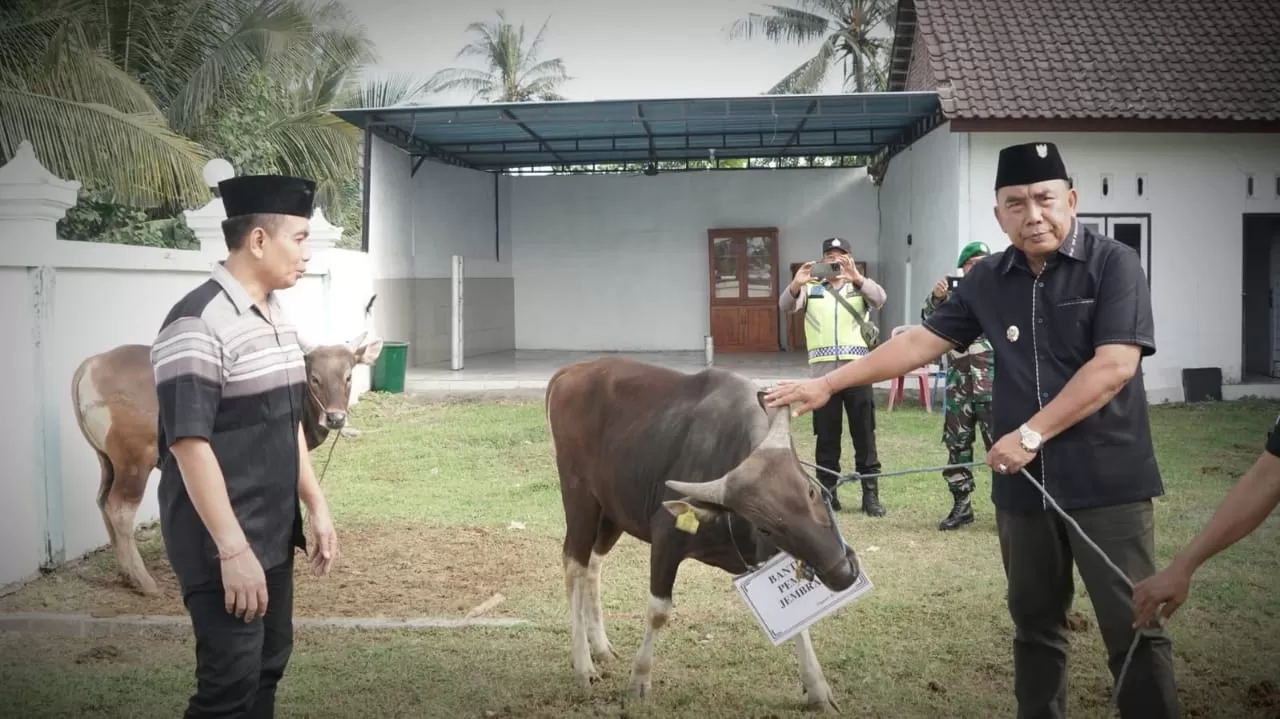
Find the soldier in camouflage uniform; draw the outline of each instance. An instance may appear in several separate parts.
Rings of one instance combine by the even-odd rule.
[[[973,447],[980,423],[983,428],[983,443],[990,451],[992,385],[995,362],[993,349],[985,337],[981,336],[962,352],[953,350],[948,353],[949,366],[946,383],[943,441],[948,450],[948,464],[962,464],[974,461]],[[969,468],[946,470],[943,474],[955,501],[951,512],[939,525],[939,530],[952,530],[973,522],[974,514],[969,498],[974,489],[974,478]],[[988,247],[982,242],[972,242],[961,251],[957,264],[966,273],[981,260],[990,254]],[[927,317],[949,297],[950,291],[947,278],[942,278],[926,300],[921,318]]]

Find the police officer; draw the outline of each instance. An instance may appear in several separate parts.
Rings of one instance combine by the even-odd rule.
[[[943,442],[948,450],[948,465],[973,463],[973,446],[979,424],[983,429],[983,443],[989,451],[992,428],[991,410],[992,376],[994,369],[994,353],[985,337],[981,336],[963,351],[953,350],[948,353],[949,364],[946,383]],[[972,471],[965,467],[943,470],[943,476],[953,497],[953,506],[949,514],[939,525],[939,530],[952,530],[974,522],[974,514],[969,497],[975,486]],[[981,242],[971,242],[962,249],[956,266],[966,274],[982,259],[991,254],[988,246]],[[925,302],[921,319],[928,318],[951,293],[949,278],[944,277],[935,286]]]
[[[1175,557],[1167,568],[1137,584],[1134,592],[1135,626],[1147,626],[1158,610],[1161,617],[1170,617],[1186,600],[1193,575],[1205,561],[1223,551],[1254,531],[1280,503],[1280,417],[1276,418],[1262,451],[1254,464],[1226,496],[1202,531],[1193,538]]]
[[[188,703],[185,717],[273,716],[276,689],[292,653],[293,548],[306,548],[299,500],[307,505],[313,533],[313,572],[326,575],[339,551],[332,521],[309,459],[301,422],[307,384],[304,359],[295,331],[276,294],[301,279],[310,253],[306,246],[316,185],[308,179],[245,175],[218,184],[228,218],[222,224],[230,256],[213,268],[212,276],[177,302],[168,314],[151,350],[159,407],[160,478],[158,493],[164,547],[182,590],[196,640],[196,691]]]
[[[1019,716],[1066,717],[1067,709],[1068,612],[1074,596],[1073,564],[1078,568],[1096,614],[1113,678],[1119,675],[1135,633],[1133,594],[1021,472],[1024,467],[1133,583],[1155,573],[1153,499],[1164,491],[1152,444],[1140,359],[1155,352],[1153,317],[1148,286],[1137,252],[1080,224],[1076,217],[1077,197],[1056,146],[1041,141],[1007,147],[1000,152],[995,180],[995,215],[1012,246],[979,262],[945,302],[920,326],[894,337],[864,358],[817,380],[784,384],[766,395],[769,407],[798,403],[797,414],[824,406],[833,392],[894,377],[937,359],[946,350],[966,347],[985,334],[1001,366],[993,384],[993,418],[998,438],[988,454],[999,541],[1008,583],[1007,603],[1014,625],[1014,690]],[[1180,717],[1169,638],[1161,629],[1138,641],[1119,695],[1119,709],[1124,719]]]
[[[868,352],[867,334],[874,334],[869,314],[871,308],[882,308],[886,295],[882,287],[858,271],[846,240],[832,236],[822,242],[822,262],[836,264],[840,270],[834,275],[813,277],[814,262],[805,262],[779,297],[779,307],[786,312],[805,311],[806,344],[812,376],[819,377],[858,360]],[[855,469],[860,474],[878,474],[881,470],[876,444],[875,400],[872,386],[861,386],[836,393],[837,400],[814,412],[813,421],[816,438],[815,464],[831,472],[817,471],[818,478],[831,494],[833,509],[841,509],[836,484],[842,450],[842,412],[847,413],[855,456]],[[878,477],[865,477],[860,480],[862,487],[862,511],[870,516],[883,516],[885,512],[878,499]]]

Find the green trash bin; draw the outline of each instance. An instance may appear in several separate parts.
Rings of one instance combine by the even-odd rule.
[[[393,393],[403,393],[405,388],[408,348],[410,343],[384,341],[382,349],[375,363],[371,379],[371,390],[376,391],[383,391]]]

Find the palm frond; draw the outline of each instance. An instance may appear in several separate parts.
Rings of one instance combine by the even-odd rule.
[[[292,0],[259,0],[250,11],[231,16],[233,26],[230,32],[212,38],[210,42],[190,48],[191,55],[185,58],[195,62],[180,88],[169,103],[168,114],[171,125],[180,132],[194,129],[214,105],[235,98],[235,85],[249,73],[263,68],[288,76],[303,60],[307,51],[302,41],[311,30],[309,19]],[[210,4],[203,6],[211,13],[219,12]]]
[[[343,95],[341,105],[347,107],[389,107],[410,103],[427,90],[425,81],[410,73],[400,72],[381,78],[367,78],[358,82],[352,81]]]
[[[262,129],[262,135],[278,152],[277,164],[283,172],[317,179],[341,179],[354,174],[358,166],[357,144],[360,131],[331,113],[320,111],[311,111],[283,118]]]
[[[572,79],[568,74],[561,59],[556,58],[538,63],[527,69],[515,79],[515,86],[524,87],[533,92],[553,91],[564,83]]]
[[[835,50],[832,42],[824,42],[814,56],[802,64],[769,89],[766,94],[807,94],[816,92],[825,80],[830,69]]]
[[[429,92],[445,92],[456,89],[467,90],[477,94],[491,93],[501,85],[501,81],[491,73],[469,68],[445,68],[432,75],[425,84],[425,90]]]
[[[825,17],[795,9],[777,6],[768,6],[774,11],[775,15],[767,15],[752,13],[746,18],[735,21],[729,28],[730,39],[751,39],[757,35],[762,35],[774,42],[785,42],[801,45],[823,38],[828,32],[832,23]]]
[[[190,207],[207,200],[209,195],[202,178],[203,165],[209,158],[204,148],[167,128],[161,115],[146,113],[124,113],[106,105],[73,101],[8,86],[0,86],[0,150],[6,158],[11,157],[22,140],[29,140],[42,163],[59,176],[110,187],[127,203],[141,207],[154,206],[173,199]]]

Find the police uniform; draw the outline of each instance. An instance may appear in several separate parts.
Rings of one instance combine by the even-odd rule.
[[[1143,358],[1155,353],[1153,316],[1148,285],[1138,255],[1129,247],[1073,221],[1067,238],[1036,275],[1024,254],[1012,246],[981,261],[923,325],[959,349],[986,335],[1001,365],[993,384],[994,441],[1011,432],[1021,432],[1025,447],[1039,444],[1025,423],[1050,402],[1102,344],[1121,343],[1140,347]],[[992,497],[1008,587],[1008,607],[1016,629],[1014,643],[1015,692],[1021,716],[1066,717],[1067,654],[1070,644],[1066,618],[1074,595],[1072,563],[1078,568],[1098,618],[1113,678],[1123,665],[1134,634],[1132,593],[1046,502],[1039,490],[1021,474],[992,474]],[[1155,573],[1153,499],[1164,492],[1152,442],[1141,369],[1107,404],[1039,447],[1027,470],[1134,583]],[[1162,630],[1139,642],[1123,684],[1119,703],[1122,717],[1179,717],[1169,637]],[[1056,147],[1046,142],[1005,147],[999,157],[996,188],[1069,178]]]
[[[994,352],[984,335],[963,350],[953,350],[948,353],[943,442],[948,451],[948,465],[973,463],[973,446],[979,425],[983,430],[983,442],[989,452],[993,440],[991,412],[992,378],[995,366]],[[949,514],[939,525],[939,530],[951,530],[973,522],[974,515],[969,497],[974,489],[974,478],[971,469],[965,467],[944,470],[942,474],[953,496],[953,506]],[[973,258],[991,255],[988,246],[981,242],[972,242],[962,249],[956,267],[961,268]],[[922,320],[931,315],[946,298],[939,299],[930,291],[922,311]]]
[[[860,288],[846,280],[837,290],[826,280],[810,279],[796,297],[791,295],[789,286],[783,289],[779,301],[780,308],[788,312],[804,311],[806,344],[812,376],[819,377],[866,355],[869,349],[862,326],[870,321],[871,299],[883,306],[885,294],[883,288],[866,276]],[[878,474],[881,470],[876,444],[875,400],[872,386],[849,388],[834,394],[827,404],[813,412],[813,424],[816,437],[815,463],[831,472],[817,471],[817,477],[832,494],[833,507],[841,507],[836,491],[837,477],[830,472],[839,473],[842,450],[842,413],[847,414],[855,457],[855,469],[860,474]],[[863,494],[862,511],[871,516],[883,516],[885,512],[878,499],[878,478],[861,478]],[[848,253],[847,241],[834,236],[823,241],[822,251],[824,255],[833,249]],[[838,294],[858,313],[856,317],[833,296],[833,292]]]
[[[305,548],[298,488],[300,461],[298,430],[304,406],[304,359],[295,330],[273,292],[265,301],[270,314],[264,314],[238,280],[219,261],[210,278],[178,301],[168,314],[151,350],[159,407],[160,481],[158,487],[161,528],[167,556],[178,579],[196,638],[197,688],[185,716],[272,716],[276,686],[284,672],[292,650],[293,560],[295,548]],[[170,445],[186,436],[207,439],[224,476],[230,505],[267,578],[268,613],[247,623],[226,610],[218,548],[191,501]],[[315,183],[304,179],[246,175],[219,184],[228,218],[257,213],[278,213],[311,217]]]

